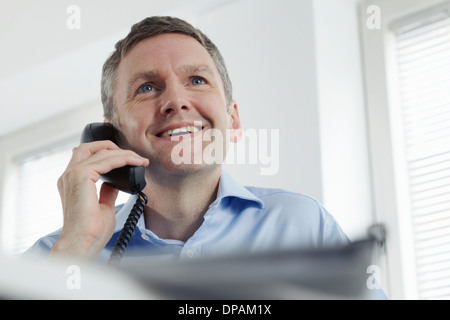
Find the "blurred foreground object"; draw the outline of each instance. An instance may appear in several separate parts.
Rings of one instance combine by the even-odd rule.
[[[148,288],[144,288],[124,273],[107,266],[86,262],[77,262],[63,259],[51,262],[27,258],[17,259],[5,256],[0,256],[0,299],[9,300],[56,300],[76,300],[87,299],[91,300],[104,299],[151,299],[155,297],[149,293]]]
[[[62,260],[50,262],[25,258],[18,260],[0,256],[0,298],[5,299],[172,299],[284,299],[385,299],[384,292],[376,286],[376,276],[369,271],[373,265],[376,242],[375,238],[355,242],[346,246],[313,250],[297,249],[257,253],[253,254],[204,258],[186,261],[173,260],[157,261],[142,257],[128,260],[117,266],[91,262],[78,262]]]
[[[378,269],[375,264],[376,240],[371,238],[354,242],[349,245],[339,247],[307,250],[303,249],[295,249],[279,251],[271,251],[254,254],[216,257],[191,260],[178,263],[136,261],[120,266],[123,270],[132,275],[140,282],[166,299],[281,299],[285,300],[294,299],[387,299],[377,280],[380,275],[372,272]]]

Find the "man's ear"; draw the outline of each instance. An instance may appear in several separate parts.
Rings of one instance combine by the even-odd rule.
[[[230,141],[234,143],[235,143],[239,142],[242,136],[242,129],[239,115],[237,103],[233,100],[230,108],[231,112],[230,117],[231,115],[230,134]]]

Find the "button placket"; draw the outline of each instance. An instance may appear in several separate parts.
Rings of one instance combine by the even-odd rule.
[[[189,248],[189,249],[186,250],[186,256],[189,258],[193,258],[194,256],[194,252],[193,250]]]

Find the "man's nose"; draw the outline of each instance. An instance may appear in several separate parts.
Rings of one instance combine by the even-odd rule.
[[[163,115],[176,114],[182,110],[186,111],[190,109],[190,104],[186,96],[185,88],[180,84],[171,84],[167,85],[164,91],[161,96],[161,104],[160,113]]]

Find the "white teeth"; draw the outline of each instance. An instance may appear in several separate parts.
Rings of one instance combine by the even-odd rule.
[[[183,134],[196,132],[201,130],[197,127],[193,126],[187,126],[179,128],[178,128],[171,130],[166,131],[161,134],[160,137],[166,137],[178,135],[182,135]]]

